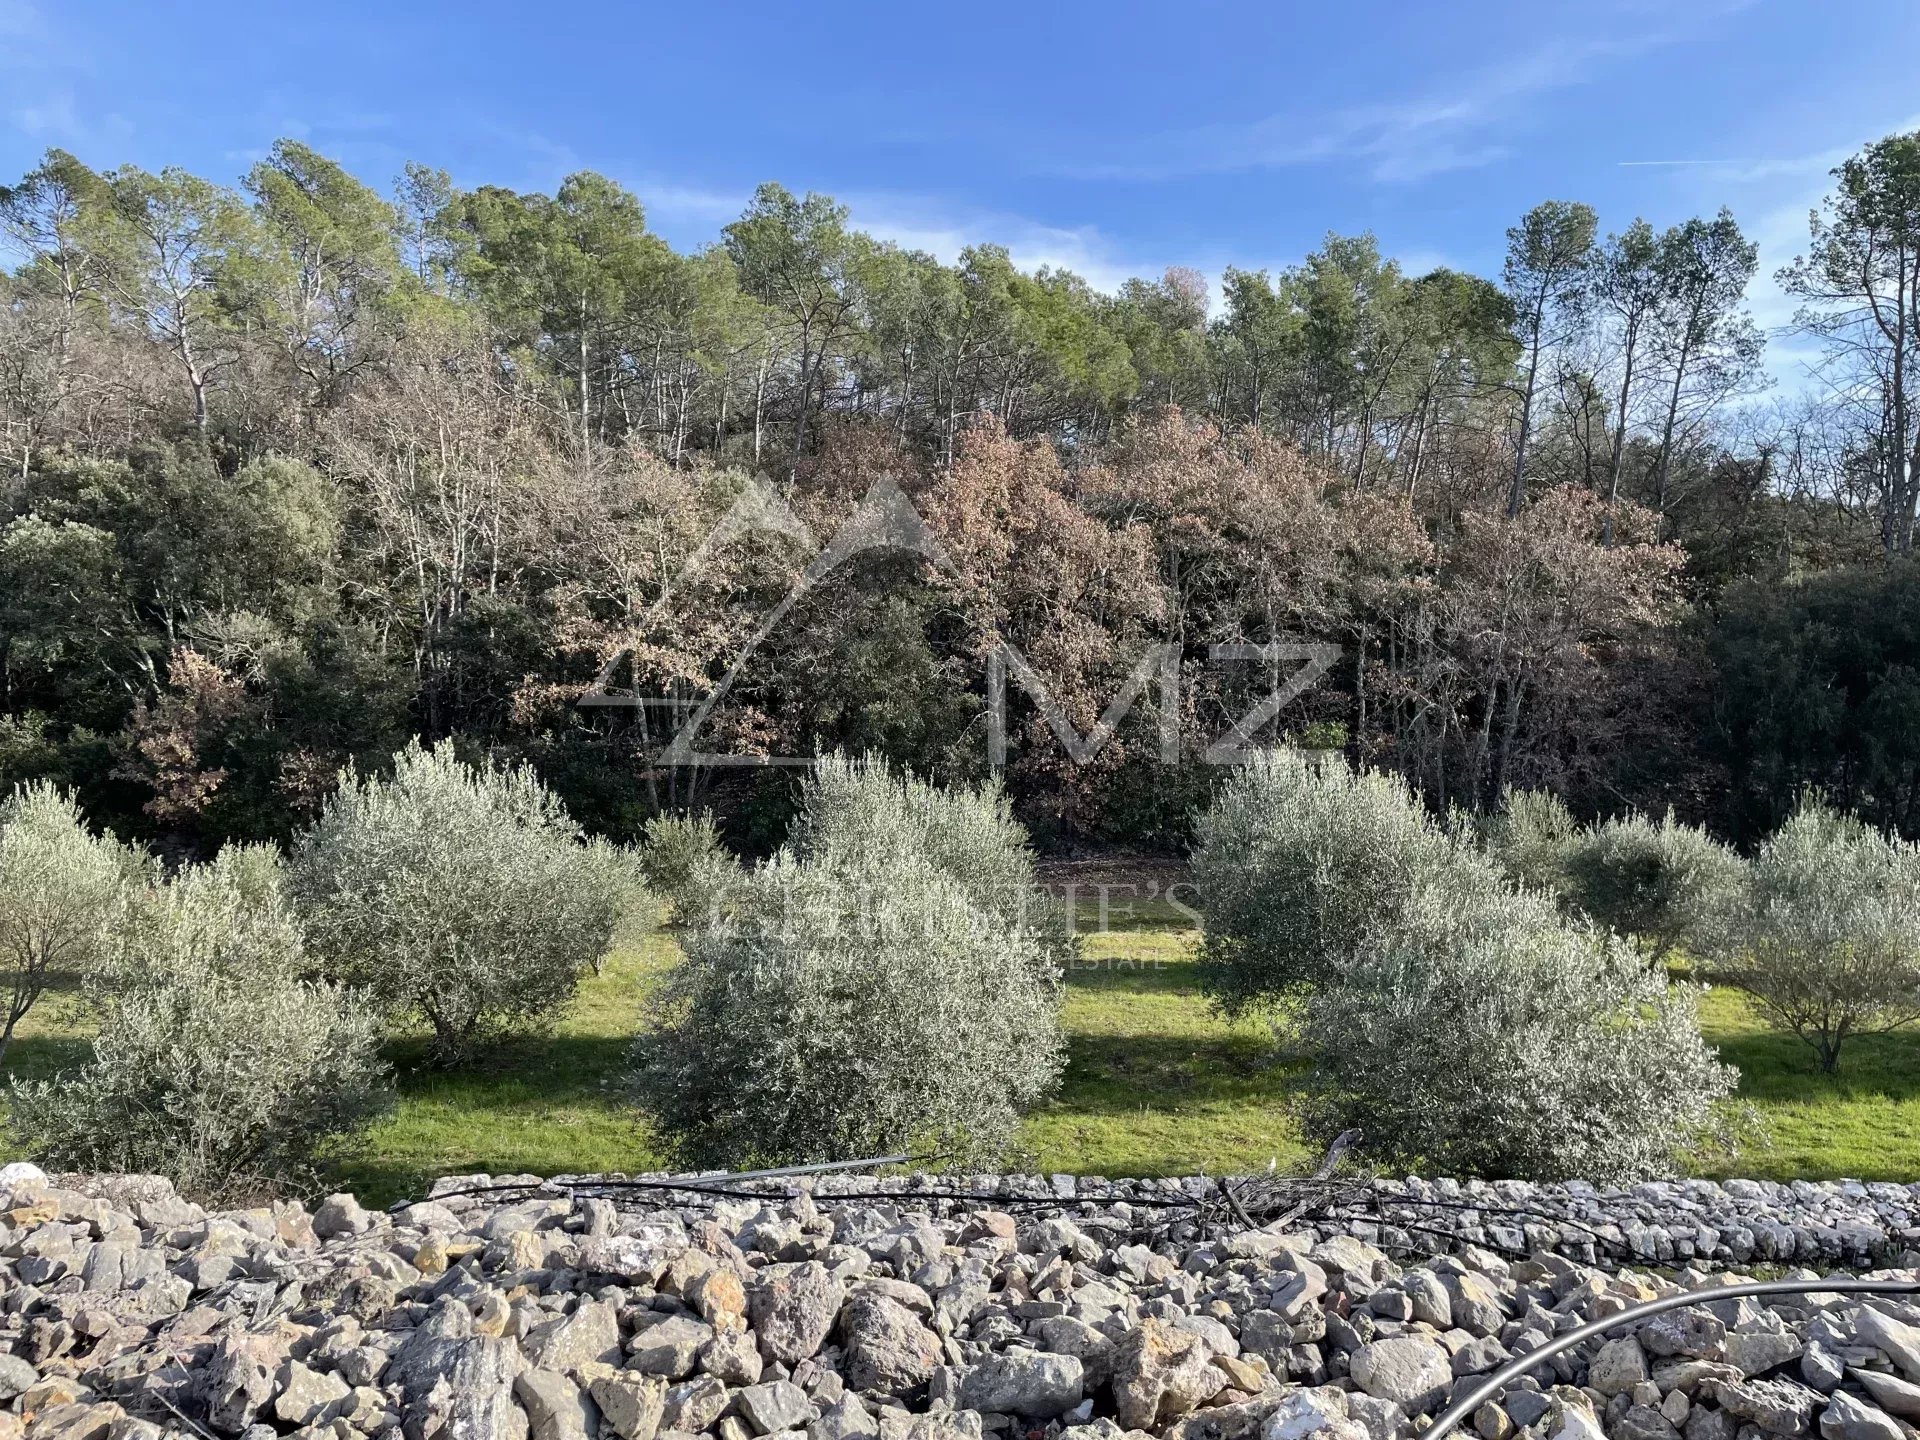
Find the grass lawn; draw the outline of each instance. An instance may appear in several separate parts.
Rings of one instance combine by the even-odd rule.
[[[1157,907],[1109,917],[1114,929],[1088,936],[1080,965],[1069,975],[1063,1019],[1071,1056],[1059,1098],[1027,1120],[1016,1162],[1021,1168],[1108,1175],[1246,1171],[1305,1158],[1288,1107],[1298,1068],[1277,1056],[1264,1026],[1225,1024],[1199,995],[1192,961],[1195,933]],[[416,1042],[395,1045],[401,1097],[394,1113],[330,1166],[330,1178],[378,1202],[421,1193],[434,1175],[469,1171],[554,1173],[658,1168],[646,1125],[615,1089],[645,989],[678,955],[671,937],[654,936],[611,958],[602,976],[588,978],[571,1010],[552,1035],[506,1047],[480,1066],[447,1074],[421,1069]],[[1774,1178],[1920,1179],[1920,1034],[1850,1041],[1837,1078],[1818,1075],[1809,1050],[1759,1024],[1738,992],[1714,987],[1702,999],[1706,1035],[1742,1073],[1741,1095],[1756,1109],[1759,1131],[1738,1157],[1712,1172]],[[51,1011],[30,1019],[9,1063],[15,1074],[46,1074],[84,1059],[86,1046],[73,1017]]]

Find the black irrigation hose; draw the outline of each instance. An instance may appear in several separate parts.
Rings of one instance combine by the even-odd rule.
[[[724,1183],[744,1177],[724,1174],[707,1183],[697,1179],[538,1181],[489,1186],[474,1186],[440,1192],[427,1198],[434,1201],[457,1197],[528,1192],[583,1192],[617,1190],[697,1194],[715,1197],[760,1200],[792,1197],[765,1191],[734,1189]],[[1032,1205],[1055,1206],[1124,1203],[1152,1208],[1201,1208],[1206,1202],[1190,1198],[1018,1196],[979,1192],[920,1190],[891,1191],[836,1191],[823,1199],[863,1201],[938,1200],[1004,1205]],[[388,1208],[398,1211],[417,1201],[401,1201]]]
[[[1631,1264],[1638,1258],[1623,1240],[1616,1240],[1575,1219],[1544,1210],[1447,1200],[1392,1197],[1360,1181],[1332,1186],[1319,1204],[1288,1217],[1304,1225],[1362,1223],[1435,1237],[1442,1242],[1473,1244],[1509,1259],[1528,1259],[1528,1251],[1491,1240],[1466,1241],[1455,1231],[1389,1215],[1387,1206],[1499,1215],[1579,1231],[1608,1264]],[[710,1179],[686,1178],[520,1182],[443,1191],[430,1199],[545,1192],[596,1195],[607,1191],[694,1195],[710,1198],[763,1201],[792,1198],[791,1194],[738,1188],[738,1181],[782,1178],[939,1158],[935,1156],[905,1156],[714,1175]],[[1193,1211],[1203,1221],[1213,1201],[1189,1196],[1101,1196],[1009,1195],[987,1192],[919,1189],[833,1192],[829,1200],[856,1202],[938,1202],[989,1205],[997,1208],[1058,1207],[1123,1204],[1148,1209]],[[1383,1241],[1379,1247],[1410,1255],[1422,1253],[1418,1247]],[[398,1212],[411,1203],[402,1201],[389,1208]],[[1214,1183],[1227,1195],[1225,1178]]]
[[[1771,1294],[1844,1293],[1920,1294],[1920,1281],[1832,1278],[1812,1281],[1750,1282],[1685,1292],[1651,1301],[1590,1321],[1499,1367],[1447,1405],[1421,1440],[1443,1440],[1480,1406],[1548,1359],[1605,1332],[1663,1312],[1722,1299]]]
[[[1578,1231],[1598,1244],[1624,1249],[1624,1240],[1616,1240],[1567,1215],[1557,1215],[1549,1210],[1528,1210],[1511,1206],[1476,1206],[1460,1200],[1376,1200],[1374,1194],[1369,1194],[1369,1200],[1375,1200],[1375,1206],[1382,1217],[1386,1214],[1386,1204],[1434,1210],[1470,1210],[1487,1215],[1510,1215]],[[1353,1198],[1331,1198],[1328,1204],[1360,1204]],[[1395,1219],[1382,1219],[1383,1225],[1400,1225],[1404,1230],[1410,1227]],[[1492,1250],[1492,1244],[1478,1240],[1467,1240],[1467,1244],[1478,1244],[1485,1250]],[[1317,1212],[1309,1210],[1295,1218],[1310,1221]]]
[[[546,1180],[468,1187],[446,1191],[427,1197],[434,1201],[452,1197],[522,1192],[565,1191],[571,1194],[581,1190],[621,1188],[647,1190],[668,1190],[711,1195],[722,1198],[766,1199],[765,1192],[728,1190],[720,1187],[731,1182],[801,1176],[898,1164],[920,1163],[945,1158],[939,1151],[920,1155],[905,1154],[846,1161],[816,1163],[740,1172],[722,1172],[708,1176],[705,1184],[697,1175],[680,1180],[615,1180],[584,1178],[573,1181]],[[406,1208],[415,1201],[399,1201],[388,1207],[390,1212]]]
[[[1396,1223],[1395,1227],[1413,1233],[1427,1234],[1449,1239],[1457,1239],[1452,1232],[1430,1226],[1424,1226],[1412,1223]],[[1494,1245],[1482,1246],[1507,1259],[1523,1260],[1528,1258],[1527,1252],[1510,1247]],[[1373,1218],[1364,1214],[1336,1213],[1324,1217],[1330,1222],[1355,1222],[1376,1223]],[[1400,1245],[1396,1242],[1389,1242],[1384,1245],[1376,1245],[1376,1248],[1398,1249],[1408,1253],[1417,1253],[1414,1247]]]

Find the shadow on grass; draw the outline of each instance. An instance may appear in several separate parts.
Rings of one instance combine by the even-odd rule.
[[[1201,995],[1201,973],[1196,965],[1183,959],[1085,957],[1066,969],[1064,979],[1068,990],[1166,995]]]
[[[1191,916],[1176,905],[1160,899],[1128,897],[1116,894],[1110,898],[1103,918],[1098,900],[1087,898],[1083,892],[1073,906],[1075,928],[1083,935],[1095,935],[1103,932],[1131,932],[1186,933],[1197,928]]]
[[[1740,1068],[1740,1096],[1757,1101],[1814,1104],[1834,1100],[1908,1100],[1920,1098],[1920,1035],[1910,1032],[1852,1037],[1844,1043],[1836,1074],[1820,1072],[1814,1050],[1789,1033],[1764,1030],[1744,1030],[1714,1035],[1709,1027],[1708,1037],[1724,1061]]]
[[[1290,1099],[1305,1066],[1276,1052],[1267,1037],[1250,1035],[1202,1041],[1173,1036],[1082,1037],[1073,1036],[1059,1102],[1080,1112],[1119,1115],[1139,1109],[1144,1102],[1174,1108],[1230,1097],[1254,1097],[1275,1105]]]
[[[92,1056],[91,1043],[88,1037],[69,1034],[31,1034],[17,1037],[6,1054],[5,1071],[10,1078],[31,1080],[52,1078],[57,1073],[84,1065]]]
[[[396,1041],[387,1051],[395,1067],[397,1087],[402,1097],[447,1099],[470,1097],[501,1103],[533,1105],[580,1098],[600,1099],[616,1091],[629,1066],[631,1036],[545,1035],[518,1037],[491,1044],[469,1061],[450,1067],[432,1065],[425,1040]]]

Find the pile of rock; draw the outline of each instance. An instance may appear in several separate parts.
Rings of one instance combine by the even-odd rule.
[[[1695,1267],[1643,1273],[1599,1270],[1547,1249],[1517,1262],[1471,1246],[1412,1265],[1357,1237],[1267,1229],[1207,1236],[1190,1224],[1152,1227],[1139,1198],[1020,1214],[808,1193],[786,1199],[633,1206],[563,1193],[445,1194],[386,1214],[334,1195],[311,1213],[294,1204],[209,1214],[151,1177],[46,1178],[12,1166],[0,1176],[0,1439],[154,1440],[165,1431],[207,1437],[416,1440],[760,1440],[1113,1440],[1150,1435],[1186,1440],[1385,1440],[1415,1435],[1459,1388],[1589,1319],[1728,1276]],[[1920,1416],[1920,1305],[1819,1292],[1769,1305],[1746,1298],[1677,1310],[1549,1360],[1471,1417],[1480,1440],[1753,1439],[1901,1440]]]
[[[1677,1180],[1608,1187],[1580,1181],[1548,1183],[1408,1178],[1346,1183],[1334,1220],[1303,1219],[1300,1226],[1321,1236],[1352,1233],[1392,1250],[1443,1251],[1468,1245],[1527,1254],[1545,1248],[1587,1262],[1627,1260],[1658,1264],[1865,1266],[1900,1263],[1907,1252],[1920,1252],[1920,1184],[1850,1181]],[[1161,1205],[1176,1199],[1220,1206],[1220,1182],[1206,1177],[1119,1179],[1060,1175],[968,1177],[822,1177],[817,1193],[889,1190],[908,1200],[935,1188],[976,1189],[1012,1199]]]

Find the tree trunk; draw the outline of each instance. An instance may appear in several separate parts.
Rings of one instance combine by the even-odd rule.
[[[1513,478],[1508,501],[1507,514],[1509,519],[1517,517],[1523,505],[1525,489],[1525,468],[1540,355],[1540,343],[1537,333],[1532,344],[1523,396]]]
[[[1608,504],[1603,527],[1603,544],[1609,548],[1614,544],[1615,512],[1618,500],[1625,435],[1628,421],[1628,407],[1634,367],[1638,322],[1629,322],[1626,338],[1622,379],[1618,395],[1616,420],[1611,448]]]
[[[1690,359],[1690,346],[1683,346],[1676,360],[1674,376],[1664,423],[1655,484],[1656,507],[1664,525],[1668,495],[1668,478],[1673,437],[1677,422],[1677,412],[1687,365]]]

